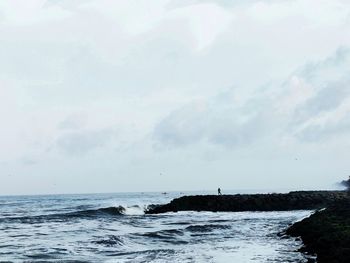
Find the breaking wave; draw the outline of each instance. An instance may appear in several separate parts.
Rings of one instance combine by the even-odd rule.
[[[94,209],[81,210],[65,213],[59,213],[40,215],[32,216],[14,217],[10,217],[0,218],[0,222],[4,222],[29,223],[29,224],[34,223],[50,221],[67,221],[72,219],[101,217],[105,216],[105,217],[128,215],[128,208],[121,206],[115,207],[110,207]],[[132,207],[133,212],[137,207]]]

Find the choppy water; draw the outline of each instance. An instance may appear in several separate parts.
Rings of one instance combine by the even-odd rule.
[[[275,212],[246,212],[232,213],[186,212],[157,215],[143,215],[143,208],[149,204],[166,203],[181,193],[172,193],[165,195],[158,193],[134,193],[132,194],[58,195],[54,196],[22,196],[0,197],[0,262],[159,262],[284,262],[307,262],[303,255],[295,251],[300,245],[300,241],[288,238],[281,238],[276,235],[291,223],[309,215],[311,211]]]

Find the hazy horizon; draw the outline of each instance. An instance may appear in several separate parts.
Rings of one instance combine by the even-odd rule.
[[[350,2],[342,0],[305,1],[301,0],[251,0],[247,1],[207,0],[120,1],[92,0],[84,1],[54,0],[0,1],[0,195],[186,191],[205,189],[330,189],[337,188],[336,183],[349,177],[350,132]]]
[[[59,195],[66,196],[85,195],[109,195],[140,194],[157,194],[166,196],[175,194],[184,195],[198,195],[196,194],[205,195],[217,195],[217,187],[212,189],[188,190],[176,190],[166,191],[166,189],[162,191],[130,191],[108,192],[77,192],[53,193],[49,192],[47,193],[43,193],[35,194],[37,193],[23,194],[9,194],[5,195],[1,194],[0,197],[7,197],[30,196],[52,196]],[[345,191],[346,189],[336,184],[327,188],[320,189],[316,187],[312,188],[300,188],[264,189],[224,189],[223,190],[221,186],[222,195],[248,194],[282,194],[291,192],[296,191]]]

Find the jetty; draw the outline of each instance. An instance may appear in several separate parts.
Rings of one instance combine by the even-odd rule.
[[[205,195],[183,196],[179,198],[173,199],[170,203],[166,204],[151,205],[145,212],[147,214],[155,214],[171,212],[186,211],[200,211],[223,212],[259,211],[278,211],[301,210],[313,210],[327,207],[337,202],[347,199],[348,196],[346,191],[295,191],[284,194],[280,193],[264,194],[246,194],[224,195]]]

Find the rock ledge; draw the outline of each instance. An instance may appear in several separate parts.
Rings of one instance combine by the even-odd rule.
[[[207,195],[185,196],[172,200],[170,203],[162,205],[152,205],[144,212],[147,214],[156,214],[169,212],[188,211],[201,211],[224,212],[255,211],[277,211],[300,210],[310,210],[324,208],[329,206],[335,203],[346,199],[348,194],[344,191],[296,191],[285,194],[255,194],[217,195]]]

